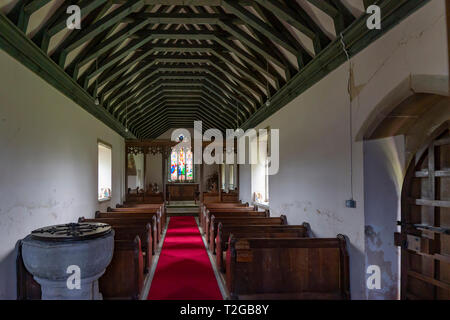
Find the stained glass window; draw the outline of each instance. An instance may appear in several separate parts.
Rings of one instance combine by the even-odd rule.
[[[185,153],[183,148],[181,148],[178,153],[178,180],[183,181],[185,180],[185,172],[186,168],[185,161]]]
[[[177,163],[178,156],[176,151],[172,151],[171,156],[170,176],[170,179],[173,180],[178,180]]]
[[[187,150],[186,155],[186,179],[189,181],[193,180],[193,155],[191,150]]]
[[[180,148],[178,151],[173,148],[170,159],[170,175],[169,177],[170,181],[177,181],[181,182],[188,181],[194,181],[194,175],[193,155],[192,151],[188,148]]]

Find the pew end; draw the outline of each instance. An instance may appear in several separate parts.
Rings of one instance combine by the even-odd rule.
[[[100,291],[105,299],[118,300],[138,300],[141,296],[143,287],[144,277],[143,257],[141,247],[141,241],[138,235],[131,241],[125,240],[115,240],[114,244],[115,248],[113,257],[103,276],[99,280]]]
[[[307,234],[308,237],[312,237],[312,230],[310,224],[307,222],[303,222],[302,225],[306,230]]]
[[[339,234],[336,238],[285,238],[281,239],[251,238],[238,238],[230,236],[226,258],[226,282],[228,290],[232,299],[334,299],[350,299],[349,270],[349,263],[345,237]],[[277,263],[268,263],[270,261]]]

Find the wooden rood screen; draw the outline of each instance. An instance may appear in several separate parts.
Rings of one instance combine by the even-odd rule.
[[[401,264],[401,295],[402,299],[450,299],[450,137],[448,124],[423,151],[417,154],[416,158],[408,170],[402,193],[402,211],[401,234],[396,234],[396,243],[402,247]]]

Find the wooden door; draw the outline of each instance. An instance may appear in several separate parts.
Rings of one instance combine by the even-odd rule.
[[[401,246],[401,299],[428,299],[433,300],[450,299],[450,137],[448,123],[444,127],[440,128],[430,143],[423,148],[416,156],[407,172],[402,192],[402,210],[401,233],[396,235],[396,244]]]

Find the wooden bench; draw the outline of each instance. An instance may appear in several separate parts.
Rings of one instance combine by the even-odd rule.
[[[144,273],[149,273],[151,268],[153,255],[153,249],[154,251],[152,236],[152,228],[150,222],[144,228],[140,225],[135,225],[115,224],[110,226],[115,230],[114,240],[134,240],[137,234],[141,240],[142,239],[141,243],[144,260]]]
[[[224,256],[228,247],[229,236],[232,234],[237,237],[260,238],[298,238],[309,237],[309,232],[310,228],[308,223],[304,222],[303,225],[227,225],[225,226],[221,223],[218,224],[218,229],[215,241],[216,266],[223,272],[225,272]]]
[[[240,206],[236,207],[228,207],[204,208],[203,212],[201,212],[202,216],[201,224],[202,228],[206,231],[208,227],[207,224],[211,214],[216,213],[236,212],[240,212],[259,211],[254,208],[255,207],[243,206]]]
[[[220,202],[220,196],[218,192],[217,193],[209,192],[204,192],[203,195],[203,203]]]
[[[318,238],[292,238],[282,239],[252,238],[238,238],[231,234],[229,242],[226,259],[226,283],[231,299],[253,300],[275,299],[350,299],[349,274],[349,260],[344,236],[340,235],[335,238],[324,239]]]
[[[149,216],[145,215],[123,217],[119,216],[112,216],[106,212],[102,212],[94,219],[87,219],[83,217],[79,218],[77,222],[99,222],[101,221],[108,224],[112,226],[117,225],[137,225],[141,226],[145,228],[149,222],[151,225],[151,230],[153,249],[153,254],[158,243],[160,242],[161,238],[159,234],[158,227],[159,226],[158,221],[156,215]]]
[[[204,205],[211,208],[216,207],[227,207],[242,206],[246,206],[250,205],[247,203],[243,203],[240,201],[236,201],[234,202],[219,202],[201,203]]]
[[[144,280],[144,275],[143,256],[141,248],[141,242],[139,236],[137,236],[132,240],[114,240],[114,254],[111,263],[106,269],[105,273],[99,278],[99,287],[104,299],[118,299],[122,300],[129,299],[137,300],[141,297]]]
[[[150,204],[146,204],[135,202],[131,203],[127,203],[123,202],[125,203],[121,205],[120,204],[116,204],[116,209],[125,208],[157,208],[164,207],[162,203]]]
[[[18,244],[18,253],[16,261],[17,288],[17,300],[41,300],[41,287],[39,283],[34,279],[32,274],[27,270],[24,264],[22,256],[22,240],[20,240]]]
[[[158,213],[130,212],[101,212],[97,211],[95,214],[95,218],[107,218],[130,219],[146,219],[150,222],[158,228],[156,233],[157,237],[156,239],[159,244],[161,236],[162,230],[162,225],[160,216]]]
[[[164,201],[164,196],[162,192],[154,193],[147,192],[144,196],[143,201],[144,203],[153,204],[163,203]]]
[[[201,223],[205,224],[204,223],[206,217],[208,212],[216,212],[237,211],[258,211],[253,208],[255,207],[251,207],[244,205],[223,206],[218,207],[214,206],[215,207],[211,207],[204,205],[201,208],[200,213]]]
[[[142,253],[144,257],[144,273],[149,273],[152,265],[152,261],[156,246],[153,245],[153,235],[151,223],[147,223],[146,225],[138,223],[134,224],[122,223],[115,221],[111,221],[111,219],[92,219],[87,222],[100,222],[109,224],[114,230],[114,240],[133,240],[137,235],[141,239]]]
[[[123,207],[123,206],[116,208],[107,207],[107,212],[129,213],[129,212],[133,213],[137,212],[142,213],[157,213],[162,224],[162,226],[165,226],[166,222],[165,206],[161,204],[152,204],[148,205],[138,205],[130,207]]]
[[[133,208],[152,209],[159,209],[163,211],[164,207],[165,207],[163,203],[148,204],[133,202],[131,203],[125,203],[121,205],[120,204],[116,204],[116,208],[112,208],[110,207],[107,209],[114,211],[114,209],[122,209]],[[122,210],[117,210],[120,211]]]
[[[202,221],[203,225],[202,226],[203,229],[208,230],[209,226],[209,223],[211,219],[211,215],[220,216],[237,216],[235,217],[244,216],[267,217],[271,216],[270,215],[269,211],[257,211],[250,207],[247,208],[243,207],[242,208],[238,208],[216,209],[206,209],[206,211]]]
[[[127,195],[126,193],[126,198],[125,202],[138,202],[142,203],[144,200],[144,193],[128,193]]]
[[[219,208],[236,208],[249,207],[249,203],[243,203],[239,202],[231,203],[213,202],[215,203],[201,203],[200,206],[200,210],[199,221],[201,226],[203,226],[204,215],[205,216],[206,216],[206,212],[208,209]]]
[[[164,215],[165,211],[165,207],[164,205],[159,203],[160,204],[127,204],[121,205],[117,204],[115,208],[108,207],[107,210],[109,212],[133,212],[137,211],[141,212],[142,211],[152,213],[157,212],[159,211],[161,215]]]
[[[221,223],[224,225],[229,225],[227,224],[236,225],[287,225],[287,220],[285,215],[281,215],[280,217],[219,217],[217,218],[212,214],[210,223],[210,227],[206,237],[207,237],[208,243],[212,242],[214,246],[216,235],[217,237],[218,224]],[[215,250],[210,250],[213,252]]]
[[[211,217],[214,215],[216,219],[219,218],[225,218],[229,217],[233,218],[244,217],[269,217],[268,212],[258,211],[248,210],[250,211],[245,211],[241,210],[233,211],[229,210],[231,211],[223,212],[213,212],[207,211],[207,214],[204,220],[203,226],[202,227],[206,232],[206,236],[208,239],[210,225],[211,221]]]
[[[239,194],[237,192],[233,191],[229,193],[222,192],[221,195],[221,201],[225,203],[228,202],[235,202],[239,200]]]

